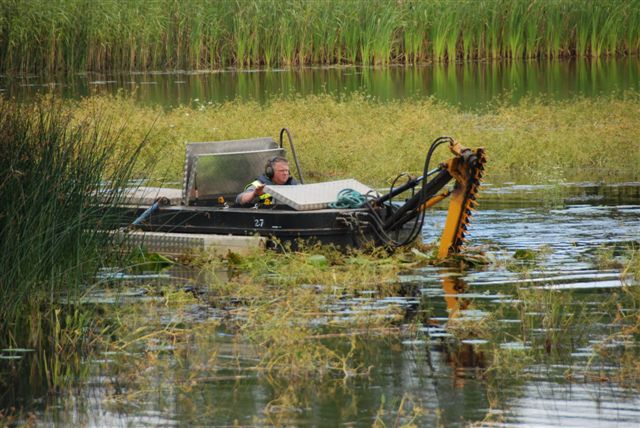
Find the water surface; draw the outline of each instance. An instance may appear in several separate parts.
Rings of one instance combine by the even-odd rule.
[[[171,71],[173,72],[100,74],[89,72],[61,77],[32,75],[16,77],[0,76],[0,93],[19,99],[28,100],[41,93],[53,93],[66,98],[76,98],[103,93],[134,92],[140,103],[170,108],[179,105],[195,105],[236,100],[265,102],[275,96],[304,96],[326,94],[341,97],[358,92],[381,101],[433,98],[466,109],[479,109],[496,102],[516,103],[524,97],[540,97],[556,100],[569,100],[579,96],[623,96],[624,91],[640,91],[640,63],[636,57],[602,61],[575,60],[567,61],[485,62],[457,64],[436,64],[412,67],[344,67],[262,70]]]
[[[188,359],[179,358],[173,346],[162,348],[155,366],[135,381],[129,381],[122,362],[147,359],[145,352],[128,355],[106,353],[83,363],[89,376],[73,397],[54,397],[46,402],[23,391],[20,402],[35,410],[39,422],[56,425],[161,426],[188,425],[211,426],[370,426],[382,422],[389,427],[411,422],[419,426],[460,426],[494,424],[501,426],[619,426],[636,426],[640,416],[640,396],[635,389],[615,377],[618,367],[599,357],[601,348],[637,350],[637,339],[621,334],[614,313],[601,313],[601,304],[627,286],[637,287],[635,281],[621,278],[622,266],[601,264],[598,255],[611,250],[612,258],[640,245],[640,182],[614,184],[576,183],[554,186],[487,185],[469,235],[471,244],[482,247],[494,261],[490,266],[464,269],[428,266],[403,272],[399,294],[379,299],[376,291],[330,299],[314,326],[320,333],[329,325],[339,325],[362,313],[386,315],[390,308],[405,314],[392,333],[369,335],[358,356],[361,367],[371,367],[367,376],[337,377],[300,383],[292,379],[273,378],[253,369],[258,358],[249,341],[241,340],[224,323],[212,333],[208,341],[192,348]],[[515,309],[527,291],[546,290],[561,304],[557,317],[573,314],[599,319],[584,330],[584,340],[571,346],[558,338],[559,345],[571,347],[550,352],[545,363],[527,364],[518,377],[493,380],[484,373],[492,346],[515,351],[540,346],[554,331],[545,326],[545,316],[533,308],[521,313]],[[179,289],[200,290],[206,295],[206,279],[178,269],[160,273],[112,278],[123,290],[110,304],[137,305],[146,299],[145,289],[169,284]],[[176,320],[191,328],[212,319],[220,320],[244,316],[233,303],[209,305],[206,298],[180,311],[169,306],[158,315],[168,323]],[[451,329],[459,321],[479,323],[493,318],[500,331],[490,337],[456,338]],[[444,211],[436,211],[427,218],[423,235],[427,242],[437,239],[436,228],[444,222]],[[517,250],[534,251],[535,261],[514,259]],[[88,297],[87,303],[106,302],[98,289]],[[349,345],[348,336],[330,340],[337,349]],[[631,301],[620,300],[622,313],[635,310]],[[527,340],[521,341],[523,328],[528,328]]]

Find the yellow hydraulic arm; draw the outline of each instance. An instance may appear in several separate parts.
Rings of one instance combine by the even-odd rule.
[[[478,205],[476,199],[483,174],[486,161],[485,149],[481,148],[473,150],[462,146],[458,143],[452,141],[449,148],[455,157],[447,161],[442,165],[455,180],[455,185],[449,196],[450,200],[448,212],[438,251],[438,258],[443,259],[453,253],[458,253],[465,240],[465,235],[473,213]],[[427,201],[426,206],[431,201]]]
[[[448,213],[438,252],[438,258],[445,258],[450,254],[458,252],[465,239],[465,235],[472,213],[477,205],[476,198],[486,163],[486,156],[483,148],[471,149],[462,146],[450,137],[439,137],[432,143],[426,158],[423,176],[410,180],[403,185],[393,189],[387,194],[377,199],[372,205],[379,207],[392,207],[389,201],[394,197],[421,184],[421,189],[409,198],[398,208],[385,218],[384,223],[377,218],[376,224],[381,223],[381,234],[386,243],[395,247],[401,246],[413,241],[419,235],[426,210],[449,196],[450,200]],[[440,164],[437,168],[429,172],[428,167],[432,154],[437,147],[444,143],[449,143],[449,148],[454,156],[449,160]],[[389,233],[398,231],[415,219],[410,235],[401,242],[388,238]],[[451,180],[455,180],[454,189],[441,191]],[[435,175],[427,181],[428,176]]]

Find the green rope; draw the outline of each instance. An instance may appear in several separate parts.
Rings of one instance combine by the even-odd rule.
[[[365,196],[358,192],[349,188],[347,188],[340,191],[337,196],[337,201],[329,204],[329,208],[358,208],[364,205],[367,200]]]

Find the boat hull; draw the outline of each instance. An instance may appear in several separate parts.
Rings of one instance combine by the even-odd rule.
[[[195,206],[165,206],[159,208],[137,226],[140,230],[157,232],[252,236],[258,235],[267,238],[267,246],[273,248],[285,243],[297,246],[300,241],[315,242],[340,246],[357,248],[378,243],[375,231],[371,225],[369,212],[365,209],[330,209],[303,211],[286,210],[288,209],[203,207]],[[128,226],[143,214],[148,207],[131,207],[120,207],[117,214],[120,219],[120,226]]]

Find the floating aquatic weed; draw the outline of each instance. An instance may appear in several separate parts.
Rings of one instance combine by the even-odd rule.
[[[491,174],[520,174],[532,181],[548,181],[549,174],[566,175],[577,169],[589,170],[595,157],[609,167],[598,171],[631,171],[636,175],[640,150],[614,150],[621,144],[637,140],[634,126],[596,129],[586,137],[582,131],[596,122],[608,122],[612,113],[624,123],[633,124],[637,115],[637,95],[633,94],[626,101],[620,102],[604,97],[593,99],[579,99],[572,103],[551,102],[540,105],[523,103],[508,108],[503,106],[496,112],[479,115],[477,121],[496,120],[493,116],[515,123],[511,131],[497,139],[491,132],[470,132],[463,114],[446,105],[421,101],[382,105],[367,103],[363,94],[336,101],[330,94],[299,99],[274,98],[272,102],[260,108],[254,103],[223,103],[203,112],[183,106],[162,113],[151,107],[141,107],[134,96],[103,96],[91,97],[74,104],[73,109],[81,112],[100,105],[126,119],[126,135],[136,139],[147,131],[155,121],[154,149],[143,152],[143,156],[151,156],[162,150],[165,155],[155,161],[153,170],[139,171],[152,176],[168,175],[173,180],[181,179],[183,172],[179,154],[184,152],[183,142],[212,138],[228,139],[273,132],[273,125],[286,116],[292,120],[287,127],[302,131],[301,140],[305,142],[305,169],[315,171],[317,180],[333,179],[337,176],[353,175],[361,181],[377,184],[382,177],[394,177],[397,170],[419,172],[423,166],[414,154],[423,146],[422,136],[445,121],[460,134],[460,139],[485,146],[492,156]],[[345,150],[326,152],[325,130],[321,128],[324,123],[333,123],[332,128]],[[397,122],[422,130],[404,135],[402,151],[397,149]],[[368,163],[356,162],[369,156],[373,146],[386,161],[372,169]],[[534,133],[524,134],[520,131],[534,121],[546,130],[544,139]],[[246,128],[245,117],[253,117],[252,127]],[[562,144],[548,146],[548,141],[564,141]],[[212,135],[203,136],[203,130],[212,130]],[[336,116],[336,110],[350,113]],[[509,145],[502,143],[503,139],[511,141]],[[538,202],[545,204],[546,196]],[[301,111],[314,113],[302,115]],[[558,122],[557,117],[567,118]]]
[[[522,301],[518,306],[522,323],[521,331],[523,342],[530,342],[534,353],[541,359],[551,358],[553,360],[566,359],[575,348],[583,345],[588,338],[588,334],[596,320],[586,308],[584,300],[576,298],[575,293],[533,288],[518,288],[518,295]]]
[[[106,327],[102,345],[105,350],[102,355],[107,357],[109,365],[117,368],[112,377],[106,382],[106,386],[112,385],[117,392],[109,396],[106,404],[117,409],[125,407],[135,406],[158,394],[184,392],[197,383],[197,376],[206,377],[208,373],[215,370],[215,362],[219,349],[218,343],[220,335],[216,334],[220,322],[200,313],[199,309],[194,307],[194,296],[181,290],[172,290],[168,287],[155,291],[161,299],[114,307],[110,306],[105,308],[103,317]],[[173,378],[171,382],[163,382],[164,375],[171,368]]]
[[[380,407],[377,412],[374,420],[372,426],[376,428],[391,426],[413,427],[418,425],[414,422],[426,414],[426,410],[419,405],[417,400],[409,394],[404,394],[401,398],[397,397],[390,399],[388,403],[384,393],[380,400]],[[387,409],[387,405],[392,408]]]
[[[479,315],[474,313],[472,316],[466,317],[461,313],[458,313],[461,315],[448,319],[446,326],[446,330],[459,340],[468,339],[476,339],[489,337],[489,333],[488,331],[489,327],[486,314]]]
[[[323,267],[328,265],[328,261],[327,258],[323,255],[310,255],[307,259],[308,263],[314,266],[319,267]]]
[[[127,259],[122,262],[125,265],[128,272],[149,274],[152,273],[159,273],[176,264],[175,261],[161,254],[148,252],[144,247],[136,247],[130,251]]]
[[[527,273],[534,269],[538,268],[545,258],[551,254],[551,248],[548,246],[542,246],[536,250],[530,249],[517,249],[514,253],[511,260],[507,262],[506,266],[509,271]]]
[[[586,250],[586,255],[591,257],[591,261],[598,270],[617,270],[622,271],[629,266],[633,265],[635,254],[639,245],[635,240],[628,242],[612,242],[600,245],[592,249]]]
[[[505,342],[500,344],[491,351],[491,360],[486,371],[488,375],[497,379],[502,379],[506,378],[515,379],[521,379],[527,375],[525,369],[533,364],[535,360],[529,355],[530,346],[521,342]]]
[[[537,253],[532,250],[528,249],[517,249],[514,253],[513,258],[517,260],[526,261],[534,261],[538,258]]]
[[[492,255],[486,254],[483,250],[466,246],[464,251],[457,254],[453,254],[444,261],[439,262],[439,264],[460,266],[463,269],[472,268],[490,265],[496,263],[496,258]]]
[[[357,367],[345,368],[344,363],[345,354],[316,339],[315,327],[322,326],[374,331],[378,328],[398,319],[402,311],[401,306],[406,304],[406,299],[376,302],[370,296],[380,293],[380,289],[367,289],[365,285],[380,284],[379,267],[389,265],[388,261],[379,261],[374,258],[368,259],[363,256],[345,258],[340,252],[325,249],[320,263],[309,263],[309,256],[304,253],[273,254],[234,260],[234,265],[243,267],[243,272],[233,278],[234,285],[231,289],[237,295],[245,296],[246,316],[239,324],[240,331],[256,345],[256,350],[262,357],[266,370],[273,373],[295,377],[320,376],[337,370],[343,373],[360,371]],[[286,278],[279,275],[266,276],[261,273],[265,271],[287,271]],[[365,281],[359,280],[370,266],[372,276]],[[330,285],[322,287],[301,287],[306,283],[317,283]],[[249,290],[254,290],[256,281],[260,292],[250,292],[252,298],[248,298]],[[321,337],[332,337],[331,329]],[[328,304],[332,306],[331,313],[325,313]],[[367,297],[350,297],[355,293]],[[259,284],[266,280],[269,285]]]

